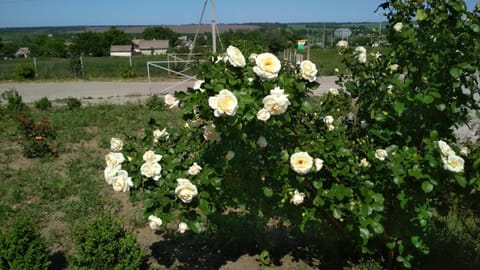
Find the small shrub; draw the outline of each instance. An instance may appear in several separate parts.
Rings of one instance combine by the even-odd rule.
[[[80,100],[76,98],[70,97],[67,100],[67,106],[69,110],[73,110],[81,107],[82,104]]]
[[[145,104],[146,104],[147,108],[151,109],[149,110],[159,111],[163,111],[165,108],[165,104],[163,100],[163,99],[156,95],[151,96],[153,97],[148,98]]]
[[[36,75],[35,68],[34,69],[33,65],[27,64],[21,64],[16,66],[16,75],[18,80],[34,79]]]
[[[33,270],[37,269],[42,270],[47,269],[51,263],[49,259],[49,255],[47,245],[45,240],[38,231],[33,222],[23,217],[21,217],[14,221],[13,226],[8,231],[0,232],[0,268],[5,269],[18,270],[29,269]]]
[[[6,105],[5,107],[6,111],[11,112],[18,112],[23,111],[27,108],[25,104],[22,102],[22,98],[19,94],[15,89],[11,89],[11,90],[6,91],[0,96],[3,101],[6,101]]]
[[[142,264],[142,252],[136,241],[136,237],[131,233],[126,232],[120,223],[108,215],[104,215],[95,220],[85,222],[74,228],[72,239],[77,252],[76,256],[72,255],[68,256],[69,264],[71,269],[139,269]]]
[[[133,66],[123,65],[121,66],[120,67],[120,73],[121,77],[125,79],[134,78],[136,77],[135,68]]]
[[[20,123],[20,128],[21,135],[18,136],[19,143],[21,144],[24,157],[31,158],[44,157],[48,155],[57,155],[57,149],[53,147],[53,141],[56,136],[56,134],[47,118],[37,122],[36,123],[33,119],[27,118],[21,113],[18,119]]]
[[[47,97],[44,97],[40,99],[36,101],[35,100],[34,106],[39,110],[44,111],[48,110],[52,107],[52,103],[51,102]]]

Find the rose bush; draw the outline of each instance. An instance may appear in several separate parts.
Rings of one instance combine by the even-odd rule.
[[[468,113],[479,108],[474,96],[480,94],[475,73],[479,63],[478,44],[479,20],[461,1],[448,1],[440,5],[433,1],[405,1],[391,0],[382,4],[390,23],[388,38],[391,45],[386,56],[363,47],[349,48],[347,43],[339,44],[339,51],[345,58],[346,74],[339,74],[338,88],[319,98],[319,106],[312,105],[312,90],[317,88],[315,64],[307,60],[299,64],[283,63],[273,54],[262,52],[250,56],[247,63],[241,51],[231,45],[225,53],[200,66],[195,86],[165,99],[166,104],[183,112],[185,127],[182,132],[165,131],[169,135],[159,142],[161,125],[152,120],[145,134],[122,145],[126,159],[109,153],[106,167],[119,167],[129,172],[134,186],[130,188],[132,200],[142,199],[145,217],[152,215],[162,220],[161,226],[183,233],[187,228],[197,234],[205,230],[215,231],[218,221],[228,213],[251,216],[267,224],[272,218],[290,223],[290,228],[301,231],[328,227],[345,235],[352,247],[366,254],[375,253],[384,257],[388,268],[393,268],[397,262],[410,268],[412,258],[429,250],[425,242],[434,213],[448,206],[454,192],[466,204],[480,192],[479,154],[471,154],[465,160],[457,155],[461,146],[453,135],[453,128],[468,120]],[[157,164],[155,169],[142,169],[146,164]],[[115,177],[109,170],[105,178]]]

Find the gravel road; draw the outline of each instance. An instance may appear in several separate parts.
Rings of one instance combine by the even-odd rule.
[[[71,97],[82,99],[82,102],[93,103],[103,102],[110,103],[122,103],[128,101],[136,101],[145,99],[155,94],[160,95],[185,90],[189,87],[193,86],[193,81],[165,81],[159,82],[137,81],[68,81],[66,82],[14,82],[0,83],[0,93],[14,89],[21,95],[24,102],[31,103],[43,97],[47,97],[51,100],[65,99]],[[327,76],[318,78],[320,86],[314,93],[318,94],[336,86],[335,84],[336,76]]]

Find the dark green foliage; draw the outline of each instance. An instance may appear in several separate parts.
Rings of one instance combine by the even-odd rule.
[[[27,108],[25,104],[22,102],[22,98],[15,89],[11,89],[2,93],[0,96],[3,101],[6,101],[6,105],[5,107],[6,111],[10,112],[11,113],[17,113],[23,111]]]
[[[163,111],[165,108],[165,104],[162,98],[161,99],[158,95],[154,95],[148,99],[147,100],[145,104],[148,109],[156,111]]]
[[[21,64],[16,66],[16,75],[18,80],[34,79],[36,74],[35,69],[32,64]]]
[[[47,97],[44,97],[40,99],[36,101],[35,100],[34,106],[39,110],[44,111],[48,110],[52,107],[52,103],[51,102]]]
[[[11,228],[7,231],[0,233],[0,269],[22,270],[26,269],[33,270],[37,269],[40,270],[48,269],[50,262],[47,244],[38,231],[37,227],[34,226],[34,222],[22,216],[16,219]]]
[[[72,97],[69,97],[67,100],[67,107],[69,110],[73,110],[81,107],[82,104],[80,100],[76,98]]]
[[[130,78],[134,78],[136,77],[135,68],[132,66],[125,65],[121,65],[120,68],[120,74],[122,78],[126,79]]]
[[[97,219],[81,224],[74,229],[72,236],[72,240],[75,246],[77,252],[76,256],[70,255],[68,258],[71,269],[133,269],[139,269],[142,264],[142,252],[137,243],[134,235],[125,231],[120,223],[108,215],[103,215]]]

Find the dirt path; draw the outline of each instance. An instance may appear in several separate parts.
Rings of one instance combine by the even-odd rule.
[[[126,101],[132,101],[141,100],[155,94],[161,95],[184,90],[188,87],[193,86],[193,81],[185,81],[181,82],[169,81],[158,82],[138,81],[69,81],[65,82],[14,82],[0,83],[0,93],[14,89],[21,95],[24,102],[31,103],[43,97],[47,97],[51,100],[62,99],[73,97],[81,99],[90,103],[104,102],[113,103],[122,103]],[[314,92],[317,94],[337,86],[335,84],[336,76],[319,77],[320,87]]]

